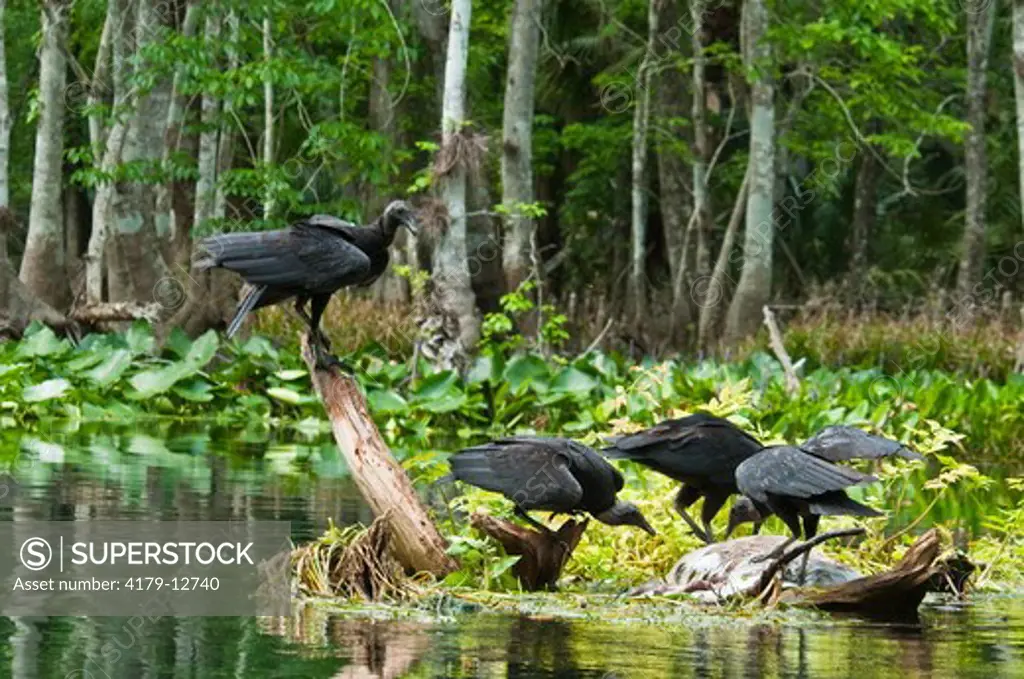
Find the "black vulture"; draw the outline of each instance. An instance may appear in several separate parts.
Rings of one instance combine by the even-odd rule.
[[[708,543],[713,542],[711,522],[730,496],[738,492],[735,477],[736,468],[740,463],[764,449],[761,442],[729,421],[703,412],[699,412],[686,417],[664,421],[644,431],[620,437],[602,451],[611,458],[633,460],[682,483],[675,500],[675,508],[696,534]],[[703,531],[688,514],[686,509],[702,497],[704,501],[701,514]]]
[[[527,512],[533,510],[564,514],[589,513],[601,522],[611,525],[630,525],[639,527],[653,535],[657,534],[636,506],[617,499],[616,494],[624,487],[623,477],[615,468],[589,447],[569,439],[522,436],[505,438],[457,452],[449,458],[454,478],[478,487],[502,494],[514,503],[516,513],[532,525],[550,534],[550,529],[529,516]]]
[[[855,459],[876,459],[895,455],[908,460],[922,460],[923,456],[909,449],[897,441],[868,433],[850,426],[834,425],[823,429],[799,446],[801,450],[832,462],[840,462]]]
[[[852,469],[840,466],[791,446],[777,446],[768,448],[746,460],[737,467],[735,473],[737,487],[743,496],[734,503],[729,515],[727,538],[740,523],[749,521],[760,522],[772,514],[778,515],[791,531],[794,536],[766,558],[779,554],[792,542],[801,538],[810,539],[816,535],[820,517],[829,515],[880,516],[881,513],[848,497],[845,488],[875,481],[874,477]],[[805,570],[809,552],[805,552],[803,562]]]
[[[331,346],[319,327],[321,317],[333,293],[344,287],[369,285],[385,271],[389,262],[388,249],[399,227],[404,226],[415,233],[415,219],[413,209],[405,201],[392,201],[374,223],[361,227],[333,216],[316,215],[304,219],[283,230],[245,233],[226,233],[208,237],[200,242],[195,265],[199,271],[219,267],[238,272],[251,287],[240,303],[227,330],[227,337],[235,335],[249,311],[295,298],[295,308],[308,325],[319,365],[335,361],[326,356]],[[310,302],[310,314],[305,311],[306,303]]]

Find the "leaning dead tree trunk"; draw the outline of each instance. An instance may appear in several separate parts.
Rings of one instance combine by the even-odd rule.
[[[456,563],[446,552],[447,544],[428,515],[406,474],[392,456],[371,417],[364,397],[355,381],[337,368],[318,369],[305,336],[301,353],[309,369],[313,386],[321,400],[331,423],[335,439],[344,456],[358,488],[376,516],[389,516],[395,555],[404,568],[411,572],[428,572],[441,577],[457,568]]]
[[[511,570],[526,591],[534,591],[551,588],[557,583],[562,571],[578,544],[588,524],[586,519],[580,522],[570,519],[552,533],[542,533],[486,514],[474,513],[471,518],[471,525],[502,544],[507,554],[521,557]]]

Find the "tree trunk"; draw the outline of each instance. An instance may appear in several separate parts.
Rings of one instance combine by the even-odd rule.
[[[523,211],[523,206],[535,202],[532,167],[532,129],[535,101],[534,94],[539,42],[539,28],[542,0],[516,0],[509,41],[508,65],[504,104],[503,139],[501,166],[503,195],[501,199],[507,212],[503,254],[503,269],[506,291],[514,291],[528,277],[531,261],[531,244],[535,228],[535,221]]]
[[[660,0],[649,0],[648,13],[648,37],[645,52],[638,71],[638,79],[634,113],[632,148],[631,225],[630,300],[633,306],[635,324],[639,324],[646,312],[647,293],[645,260],[646,254],[648,207],[647,166],[648,147],[647,143],[650,112],[650,87],[654,53],[654,44],[657,37]]]
[[[90,106],[96,107],[89,119],[90,139],[94,154],[93,162],[104,177],[110,177],[120,163],[127,130],[123,109],[127,99],[126,58],[125,49],[126,31],[118,30],[125,22],[126,0],[108,0],[105,22],[89,97]],[[89,304],[98,304],[103,301],[107,242],[115,193],[115,187],[112,181],[105,179],[96,186],[92,209],[92,228],[86,252],[86,297]],[[111,130],[106,131],[99,105],[104,100],[103,93],[108,88],[106,74],[110,70],[110,86],[113,90],[112,107],[114,111]],[[110,61],[109,70],[107,64],[108,57]]]
[[[683,71],[670,61],[659,74],[654,92],[657,135],[656,148],[659,182],[659,205],[670,274],[672,301],[671,315],[673,335],[678,337],[677,327],[687,333],[692,326],[694,307],[685,281],[693,248],[692,239],[687,237],[693,207],[687,185],[692,181],[691,166],[679,145],[687,132],[676,122],[686,118],[687,110],[691,108]],[[683,22],[678,3],[667,3],[659,23],[669,27],[659,40],[666,43]]]
[[[274,120],[274,88],[273,79],[270,73],[270,63],[273,56],[272,25],[271,18],[267,15],[263,20],[262,28],[263,50],[264,59],[267,66],[267,72],[264,76],[264,126],[262,160],[265,169],[269,170],[274,163],[275,151]],[[263,213],[264,220],[271,219],[274,209],[273,197],[269,194],[264,198]]]
[[[867,271],[869,242],[876,222],[878,202],[878,186],[881,175],[881,166],[871,153],[862,153],[856,176],[851,238],[848,292],[851,302],[856,303],[861,299]]]
[[[214,208],[214,218],[221,220],[225,219],[227,215],[227,197],[225,185],[220,179],[233,166],[235,140],[233,106],[229,98],[222,102],[223,112],[218,143],[216,163],[217,167],[216,174],[218,179],[215,191]],[[229,42],[227,71],[234,72],[239,68],[239,32],[240,28],[238,16],[234,11],[228,11],[226,21],[229,31]]]
[[[146,179],[116,183],[113,204],[113,228],[109,235],[107,247],[107,300],[114,302],[148,302],[158,298],[160,281],[169,277],[169,270],[164,259],[156,225],[156,185]],[[171,92],[171,82],[158,80],[148,91],[144,91],[135,99],[122,153],[122,162],[148,166],[156,164],[161,159]],[[135,21],[121,24],[130,37],[125,42],[126,48],[134,48],[132,59],[139,74],[149,68],[145,52],[158,36],[162,19],[155,0],[137,0]]]
[[[182,130],[188,110],[188,99],[182,91],[186,74],[185,64],[178,64],[175,69],[170,100],[168,106],[162,155],[163,164],[168,164],[176,154],[182,152]],[[180,242],[183,230],[187,231],[188,225],[179,222],[174,206],[174,196],[180,190],[179,181],[172,179],[157,187],[156,209],[157,213],[156,220],[157,232],[169,245],[165,252],[169,260],[176,260],[176,245]],[[186,38],[194,37],[197,29],[200,5],[196,2],[190,2],[187,7],[180,34]]]
[[[8,208],[10,198],[10,177],[9,172],[11,119],[10,110],[6,60],[5,19],[6,0],[0,0],[0,208]]]
[[[733,246],[740,221],[744,215],[750,181],[751,171],[749,166],[735,200],[732,212],[714,268],[699,294],[701,311],[698,323],[698,346],[703,351],[709,351],[718,336],[721,319],[728,295],[727,284],[732,257]]]
[[[464,350],[471,348],[476,342],[479,332],[479,321],[475,312],[475,303],[468,266],[466,241],[467,229],[466,206],[467,170],[463,158],[474,151],[464,131],[466,88],[465,79],[467,66],[471,7],[471,0],[452,0],[447,60],[445,71],[441,154],[453,160],[439,179],[438,186],[448,212],[448,223],[434,254],[434,286],[440,311],[456,321],[458,328],[457,334]],[[464,152],[458,150],[460,145]]]
[[[772,251],[774,236],[773,211],[774,200],[775,158],[774,86],[770,72],[772,51],[766,36],[768,16],[764,0],[745,0],[743,7],[742,30],[744,63],[751,75],[750,168],[741,277],[728,311],[724,338],[727,344],[731,344],[756,332],[761,323],[761,308],[769,302],[772,280]]]
[[[386,516],[393,532],[393,544],[396,558],[408,572],[427,572],[441,578],[458,566],[446,552],[447,545],[419,499],[408,477],[389,451],[370,415],[360,388],[352,377],[342,374],[336,367],[326,371],[317,368],[311,351],[304,336],[302,354],[309,369],[313,387],[320,398],[330,421],[336,442],[344,456],[358,489],[377,517]]]
[[[984,261],[987,176],[985,125],[987,66],[995,14],[995,2],[966,3],[967,23],[967,121],[971,128],[965,139],[966,204],[965,225],[958,278],[958,301],[963,320],[970,318],[982,285],[982,270]]]
[[[1016,106],[1016,119],[1018,142],[1018,165],[1020,200],[1022,216],[1024,216],[1024,0],[1013,0],[1013,55],[1014,87]]]
[[[40,110],[37,127],[28,235],[20,272],[20,277],[30,291],[51,306],[63,310],[70,301],[70,291],[65,271],[64,230],[62,205],[64,96],[66,63],[63,50],[68,7],[57,0],[45,0],[42,13],[42,41],[39,60],[40,71],[39,98]]]
[[[207,220],[213,217],[216,196],[220,101],[216,96],[205,91],[202,98],[202,131],[199,138],[198,161],[198,177],[196,184],[193,228],[202,228]],[[205,42],[211,45],[219,41],[220,35],[220,18],[212,15],[206,18],[205,29]]]
[[[691,0],[690,6],[692,27],[691,40],[693,52],[692,83],[693,88],[692,111],[694,154],[692,177],[694,208],[696,215],[694,230],[696,237],[696,276],[699,278],[708,275],[710,267],[709,241],[713,220],[707,173],[712,152],[709,126],[707,120],[706,68],[707,60],[704,42],[704,14],[709,11],[708,0]]]

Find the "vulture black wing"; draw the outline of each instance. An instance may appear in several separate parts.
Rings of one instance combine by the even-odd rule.
[[[229,233],[212,236],[203,240],[200,245],[203,255],[196,265],[221,267],[237,272],[251,285],[298,290],[332,292],[339,287],[356,283],[365,278],[370,269],[370,261],[367,255],[347,239],[341,230],[324,228],[321,219],[311,218],[285,230],[245,233]]]
[[[451,456],[449,460],[455,478],[484,489],[503,494],[524,510],[569,511],[576,508],[583,496],[583,489],[571,471],[572,461],[570,452],[546,439],[521,437],[502,439],[486,444],[465,449]]]
[[[850,486],[876,481],[874,477],[849,468],[839,466],[790,446],[770,447],[751,457],[738,466],[735,473],[737,486],[740,492],[758,502],[766,503],[768,494],[804,499],[844,489]]]
[[[894,455],[910,460],[920,460],[924,457],[897,441],[865,432],[859,429],[848,426],[836,425],[824,428],[800,446],[802,450],[832,462],[839,462],[854,459],[875,459]]]
[[[693,478],[701,478],[731,485],[736,466],[764,448],[760,441],[727,420],[704,413],[698,413],[680,419],[668,420],[641,432],[621,437],[602,452],[613,458],[634,460],[666,475],[684,482]]]

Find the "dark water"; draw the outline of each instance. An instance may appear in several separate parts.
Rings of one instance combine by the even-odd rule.
[[[0,677],[87,678],[342,677],[352,679],[411,677],[617,679],[710,677],[1024,677],[1024,595],[978,597],[965,605],[927,604],[919,626],[887,626],[849,620],[764,624],[726,616],[703,616],[683,622],[630,624],[602,619],[601,614],[571,622],[482,614],[427,620],[418,616],[375,621],[307,608],[288,618],[158,618],[133,626],[125,618],[0,618]],[[331,441],[300,429],[229,431],[202,426],[154,424],[128,429],[92,429],[31,439],[11,430],[0,431],[0,464],[17,482],[12,506],[0,507],[0,518],[83,520],[142,517],[174,519],[271,519],[291,521],[297,541],[318,534],[332,517],[339,524],[370,519]]]

